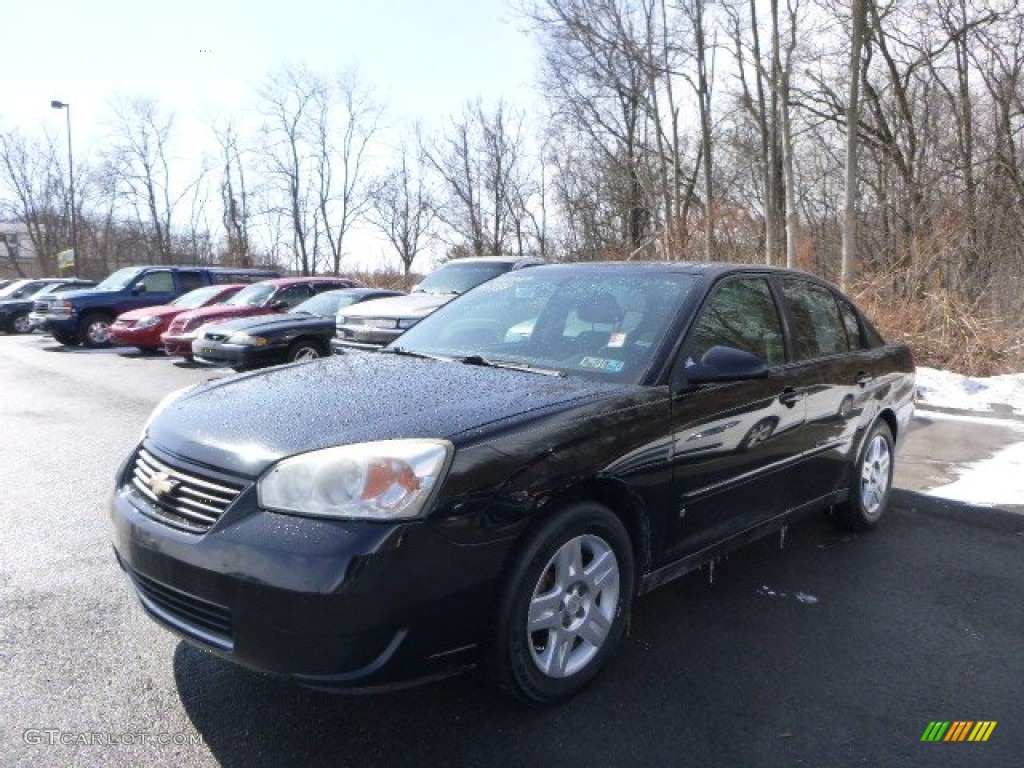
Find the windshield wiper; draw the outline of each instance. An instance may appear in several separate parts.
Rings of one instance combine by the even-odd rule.
[[[453,358],[413,351],[404,347],[388,346],[379,349],[378,352],[387,353],[423,359],[439,360],[441,361],[450,362]]]
[[[549,376],[560,377],[565,377],[566,373],[560,370],[534,366],[529,364],[503,360],[496,360],[484,357],[478,354],[472,354],[458,359],[463,364],[514,370]]]

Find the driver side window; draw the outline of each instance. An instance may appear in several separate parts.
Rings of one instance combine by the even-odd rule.
[[[147,293],[173,293],[175,289],[173,275],[168,271],[147,272],[137,283]]]
[[[765,361],[769,367],[785,363],[785,354],[782,330],[776,306],[766,279],[760,278],[730,279],[719,286],[703,308],[694,328],[688,348],[688,356],[698,362],[708,350],[715,346],[726,346],[750,352]]]

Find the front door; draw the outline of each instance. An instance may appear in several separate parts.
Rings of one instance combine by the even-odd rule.
[[[713,346],[726,346],[750,352],[765,361],[769,368],[768,378],[708,385],[684,391],[673,400],[673,478],[677,503],[675,534],[670,545],[670,559],[691,555],[720,540],[752,528],[784,511],[788,485],[792,481],[793,457],[804,451],[806,395],[798,373],[788,368],[781,319],[767,278],[749,276],[728,278],[718,284],[704,304],[683,346],[680,365],[694,364]]]

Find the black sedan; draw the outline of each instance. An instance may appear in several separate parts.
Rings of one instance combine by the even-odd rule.
[[[192,345],[193,358],[199,362],[230,366],[238,370],[285,362],[294,362],[315,359],[330,354],[330,343],[336,329],[336,313],[351,305],[377,299],[406,295],[400,291],[372,288],[350,288],[324,292],[299,304],[284,314],[265,315],[237,319],[209,325],[201,329]]]
[[[819,279],[797,272],[739,265],[629,264],[550,265],[513,272],[482,285],[433,313],[384,350],[246,375],[174,394],[159,405],[118,475],[112,505],[115,551],[149,615],[190,642],[234,661],[323,689],[355,689],[402,684],[481,664],[502,689],[529,704],[556,701],[578,692],[608,660],[625,631],[633,598],[816,510],[829,510],[837,525],[869,530],[883,517],[889,498],[896,448],[913,413],[914,367],[908,348],[886,342],[846,297]]]

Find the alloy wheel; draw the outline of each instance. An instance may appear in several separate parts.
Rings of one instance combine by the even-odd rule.
[[[595,657],[607,637],[615,616],[619,597],[620,577],[618,562],[611,546],[599,536],[587,534],[570,539],[556,551],[543,570],[530,599],[527,620],[528,643],[532,659],[540,672],[550,677],[565,678],[576,674]]]
[[[891,452],[889,443],[883,435],[877,433],[871,441],[864,456],[861,475],[861,501],[864,513],[869,518],[873,518],[880,514],[890,483]]]

